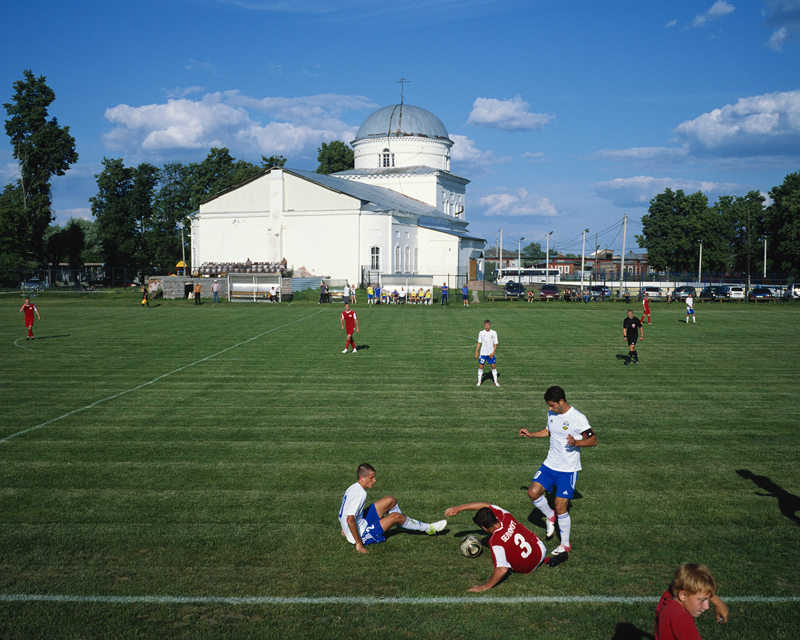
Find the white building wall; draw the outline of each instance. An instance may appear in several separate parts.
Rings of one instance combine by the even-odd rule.
[[[419,269],[421,273],[425,273],[445,275],[449,274],[456,275],[459,271],[459,238],[453,235],[420,227],[418,231],[420,246]]]
[[[453,143],[448,140],[441,140],[430,138],[409,136],[400,138],[395,137],[373,138],[353,141],[351,144],[354,151],[354,161],[356,169],[366,169],[383,168],[382,159],[384,150],[388,149],[389,153],[394,155],[394,167],[427,166],[449,172],[450,162],[449,150]]]

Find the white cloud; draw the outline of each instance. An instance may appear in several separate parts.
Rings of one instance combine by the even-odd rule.
[[[608,181],[596,183],[590,188],[602,198],[612,201],[618,207],[646,207],[651,199],[668,188],[675,190],[682,190],[687,193],[694,193],[700,190],[711,199],[711,194],[729,194],[735,191],[741,191],[741,188],[733,184],[670,178],[657,178],[649,176],[638,176],[629,178],[619,178]]]
[[[667,28],[670,28],[676,26],[678,21],[676,20],[672,20],[665,24],[666,29]]]
[[[800,0],[766,0],[767,8],[764,12],[766,25],[775,29],[765,45],[775,51],[780,51],[791,40],[797,40],[800,35]]]
[[[514,193],[498,193],[485,196],[479,199],[479,205],[487,207],[483,215],[490,216],[530,216],[553,217],[561,215],[549,199],[538,195],[529,193],[525,188],[520,188]]]
[[[529,104],[522,100],[521,96],[517,96],[510,100],[499,100],[491,98],[478,98],[474,101],[472,110],[469,116],[467,123],[475,126],[501,129],[510,131],[539,129],[545,126],[554,116],[544,114],[532,113],[528,111]]]
[[[727,15],[735,10],[735,7],[724,0],[717,0],[707,12],[696,15],[692,23],[686,28],[697,28],[705,26],[708,22],[717,20]]]
[[[496,157],[491,150],[486,151],[482,151],[476,148],[474,141],[465,136],[457,134],[451,134],[450,138],[455,143],[451,149],[451,160],[455,163],[460,163],[479,168],[487,169],[490,165],[499,164],[504,164],[512,162],[512,158],[508,156]]]
[[[679,139],[684,141],[695,154],[742,157],[787,155],[797,157],[800,153],[800,90],[780,92],[738,99],[738,103],[726,105],[681,124],[674,130]]]
[[[539,162],[546,161],[545,153],[541,152],[534,153],[532,152],[525,152],[522,157],[526,158],[529,162]]]
[[[208,149],[214,146],[227,146],[234,154],[296,154],[313,151],[322,142],[340,138],[349,144],[358,128],[345,122],[341,118],[345,111],[356,111],[375,107],[362,96],[322,95],[293,98],[251,98],[236,91],[208,93],[198,100],[170,99],[165,103],[140,106],[119,105],[106,110],[105,117],[116,126],[102,137],[109,150],[159,155],[172,150],[189,149]],[[265,124],[256,119],[257,114],[269,117]]]
[[[766,44],[767,47],[775,51],[781,51],[786,40],[788,33],[786,28],[780,28],[774,32]]]

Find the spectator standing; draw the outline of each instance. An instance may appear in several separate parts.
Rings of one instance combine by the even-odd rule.
[[[449,288],[446,283],[443,283],[441,290],[441,305],[449,305]]]
[[[196,281],[194,287],[194,292],[195,306],[197,306],[201,304],[200,298],[201,290],[202,286],[200,281]]]
[[[211,290],[213,299],[213,303],[215,304],[219,302],[219,296],[220,286],[217,280],[214,280],[211,286]]]

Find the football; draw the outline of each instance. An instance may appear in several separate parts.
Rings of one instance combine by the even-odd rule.
[[[480,555],[483,549],[481,542],[475,535],[470,534],[461,540],[460,548],[461,552],[465,557],[474,558]]]

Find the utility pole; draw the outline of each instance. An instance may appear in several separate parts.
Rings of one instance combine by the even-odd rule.
[[[499,273],[502,275],[503,258],[502,255],[502,241],[503,231],[500,227],[499,240],[499,249],[498,264],[500,269]]]
[[[699,242],[699,252],[698,275],[698,282],[702,282],[702,249],[703,245],[702,238]]]
[[[547,244],[546,256],[545,275],[545,281],[549,283],[549,239],[553,232],[552,230],[546,234]]]
[[[518,269],[520,282],[521,284],[522,277],[521,272],[522,274],[521,252],[521,243],[524,239],[524,237],[521,237],[518,242]]]
[[[623,235],[623,239],[621,259],[620,278],[620,295],[622,295],[623,282],[625,273],[624,268],[624,263],[626,242],[627,220],[627,214],[625,214],[624,218]]]

